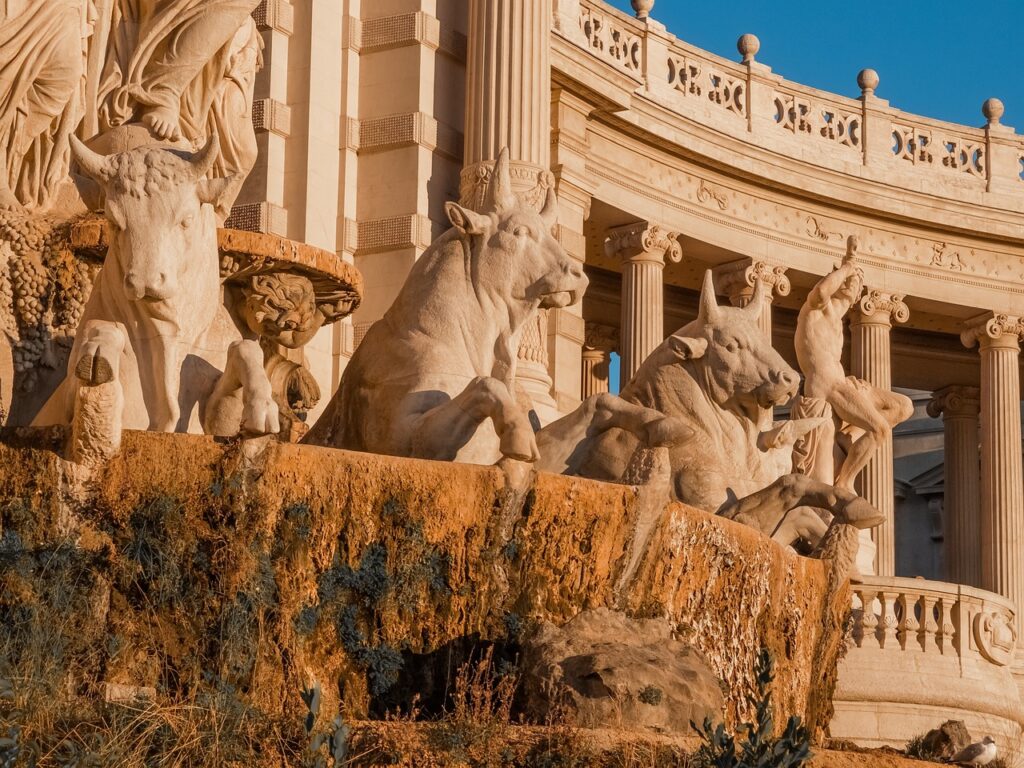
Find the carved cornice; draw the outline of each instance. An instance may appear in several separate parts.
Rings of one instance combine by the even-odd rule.
[[[605,244],[606,255],[613,258],[617,257],[630,262],[654,262],[663,266],[668,259],[677,264],[681,261],[683,255],[678,233],[648,222],[639,222],[631,225],[610,229]]]
[[[856,313],[853,319],[853,323],[881,323],[889,325],[894,322],[899,323],[904,323],[908,321],[910,316],[910,309],[903,300],[903,295],[871,289],[867,289],[855,306]]]
[[[620,339],[620,333],[617,327],[591,322],[586,322],[585,327],[585,334],[584,347],[588,349],[605,351],[610,353],[619,349]]]
[[[980,410],[980,390],[976,387],[957,385],[950,385],[935,391],[932,398],[927,406],[927,413],[934,418],[941,416],[948,418],[978,417]]]
[[[715,268],[714,273],[716,288],[719,292],[727,296],[734,305],[744,305],[751,297],[758,282],[763,283],[767,289],[765,296],[770,300],[778,296],[788,296],[791,291],[791,282],[786,274],[787,267],[780,265],[774,265],[762,260],[744,259],[728,263]]]
[[[1024,333],[1024,322],[1020,317],[1006,314],[994,313],[987,313],[965,322],[965,328],[961,334],[961,342],[969,348],[979,344],[984,347],[997,342],[1017,344]]]

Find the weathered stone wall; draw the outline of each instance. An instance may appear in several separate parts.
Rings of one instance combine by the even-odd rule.
[[[296,692],[316,678],[330,699],[340,695],[355,712],[394,701],[397,679],[431,693],[430,665],[481,640],[514,641],[535,618],[565,621],[586,607],[618,606],[640,616],[664,615],[678,624],[680,634],[706,654],[725,684],[730,719],[747,714],[755,656],[764,645],[777,657],[776,721],[798,713],[823,726],[831,714],[820,702],[834,675],[840,613],[826,609],[827,564],[789,554],[753,530],[678,504],[669,505],[626,599],[619,603],[615,587],[640,506],[637,488],[541,474],[524,494],[509,488],[498,469],[400,459],[264,441],[221,443],[199,436],[126,433],[122,452],[95,478],[78,477],[52,450],[26,447],[21,433],[8,432],[0,450],[0,610],[10,616],[30,605],[76,615],[63,663],[72,689],[103,682],[155,688],[170,693],[211,680],[240,691],[259,708],[281,715],[302,706]],[[8,635],[7,654],[21,653]],[[834,604],[849,606],[845,591]]]

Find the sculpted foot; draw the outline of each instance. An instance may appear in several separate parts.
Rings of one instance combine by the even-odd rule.
[[[539,460],[540,456],[536,438],[531,427],[527,424],[514,424],[509,426],[500,437],[500,450],[503,457],[531,463]]]
[[[161,140],[176,141],[181,139],[180,118],[176,110],[165,107],[154,107],[145,111],[142,115],[142,122],[147,125],[155,137]]]
[[[270,434],[277,434],[280,430],[279,408],[270,395],[264,396],[255,396],[244,403],[241,428],[241,432],[247,436],[258,436]]]
[[[0,183],[0,210],[5,211],[18,212],[22,212],[24,209],[20,202],[9,187],[4,183]]]

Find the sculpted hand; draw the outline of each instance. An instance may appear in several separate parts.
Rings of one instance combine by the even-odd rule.
[[[244,404],[242,417],[241,432],[246,435],[259,435],[276,434],[280,431],[279,408],[269,393],[264,395],[254,395],[247,399]]]

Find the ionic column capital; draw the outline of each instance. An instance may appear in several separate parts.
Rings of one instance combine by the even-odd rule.
[[[683,256],[682,247],[679,241],[679,234],[659,225],[646,222],[639,222],[631,225],[609,229],[605,244],[606,253],[610,257],[617,257],[629,263],[653,263],[663,267],[667,259],[679,264]]]
[[[934,418],[941,416],[947,419],[954,418],[978,418],[980,411],[980,390],[976,387],[957,385],[950,385],[935,391],[931,400],[927,406],[927,413]]]
[[[747,258],[720,265],[712,270],[717,291],[728,297],[733,306],[745,306],[750,300],[758,283],[762,283],[766,290],[764,296],[770,303],[777,296],[787,296],[791,291],[791,282],[786,274],[787,267],[770,263],[766,261]]]
[[[1024,322],[1020,317],[1004,314],[990,312],[971,319],[965,323],[965,328],[961,334],[961,342],[970,349],[977,344],[983,349],[994,348],[1006,348],[1020,350],[1020,338],[1024,333]]]
[[[903,300],[903,295],[871,289],[867,289],[859,300],[854,306],[851,315],[851,326],[862,325],[883,325],[890,328],[893,323],[904,323],[908,321],[910,316],[910,309]]]
[[[620,338],[619,328],[593,322],[585,322],[585,330],[584,349],[594,350],[608,353],[619,350]]]

